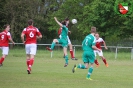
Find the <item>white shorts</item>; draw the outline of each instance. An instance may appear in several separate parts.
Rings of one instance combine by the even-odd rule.
[[[71,44],[71,42],[69,38],[69,36],[67,36],[68,44]],[[61,35],[59,35],[59,38],[61,38]]]
[[[9,47],[0,47],[1,51],[2,49],[2,54],[4,55],[8,55],[9,49]]]
[[[31,54],[36,55],[37,45],[38,44],[26,44],[25,46],[26,54]]]
[[[71,42],[69,38],[69,36],[67,36],[68,44],[71,44]]]
[[[99,56],[103,56],[103,53],[101,49],[100,53],[98,50],[94,50],[95,55],[96,57],[98,53]]]

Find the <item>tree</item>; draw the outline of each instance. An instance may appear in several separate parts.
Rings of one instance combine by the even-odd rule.
[[[119,1],[120,3],[125,1],[126,0],[31,0],[0,0],[1,1],[0,6],[0,28],[2,28],[4,24],[8,23],[11,24],[11,32],[16,42],[20,42],[20,34],[23,29],[23,28],[27,26],[27,20],[32,18],[35,22],[35,24],[34,25],[38,27],[42,33],[43,35],[43,39],[52,39],[58,36],[57,31],[59,27],[53,19],[55,15],[60,21],[61,21],[65,19],[67,17],[71,20],[75,18],[76,19],[78,20],[78,23],[74,25],[70,22],[69,28],[72,32],[72,35],[70,35],[70,38],[74,40],[82,40],[85,36],[89,34],[91,25],[92,26],[96,26],[98,31],[103,38],[111,40],[118,40],[122,38],[127,38],[132,36],[132,34],[133,24],[132,26],[133,19],[130,19],[133,17],[133,13],[126,17],[122,17],[117,14],[114,12],[115,2]],[[125,2],[133,2],[133,0],[128,0]]]

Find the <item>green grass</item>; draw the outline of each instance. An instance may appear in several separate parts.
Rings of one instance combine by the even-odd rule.
[[[82,63],[81,57],[82,55],[82,51],[77,51],[76,53],[76,57],[80,60],[76,61],[72,61],[70,58],[68,67],[64,68],[64,60],[62,57],[63,54],[62,51],[54,51],[53,54],[53,58],[50,58],[50,52],[44,50],[38,50],[37,54],[35,58],[35,62],[32,68],[32,74],[28,75],[26,71],[27,70],[26,63],[26,58],[24,49],[11,49],[9,53],[8,57],[5,59],[3,67],[0,67],[0,88],[132,88],[133,86],[133,62],[130,58],[130,53],[118,53],[118,58],[114,60],[115,54],[116,53],[106,52],[104,54],[107,59],[108,64],[109,62],[109,66],[107,69],[105,66],[101,60],[102,59],[98,59],[100,64],[99,68],[94,67],[94,70],[92,76],[91,74],[92,81],[86,80],[87,69],[85,70],[77,69],[75,73],[72,73],[71,70],[74,64]]]

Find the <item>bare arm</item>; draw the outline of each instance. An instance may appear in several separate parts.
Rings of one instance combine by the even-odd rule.
[[[107,49],[108,49],[104,40],[103,44],[106,50]]]
[[[42,35],[40,35],[35,37],[38,39],[41,39],[42,37]]]
[[[11,39],[13,38],[9,38],[9,41],[13,43],[15,46],[15,42]]]
[[[21,37],[21,39],[23,43],[25,43],[24,38],[24,34],[22,32]]]
[[[101,51],[102,50],[96,47],[97,46],[93,46],[91,47],[95,50]]]
[[[68,30],[69,34],[71,34],[71,31]]]
[[[64,26],[58,21],[56,17],[54,17],[55,20],[61,28],[62,27]]]

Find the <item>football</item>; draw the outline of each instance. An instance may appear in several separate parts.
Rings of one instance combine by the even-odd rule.
[[[77,19],[72,19],[72,24],[76,24],[77,23]]]

